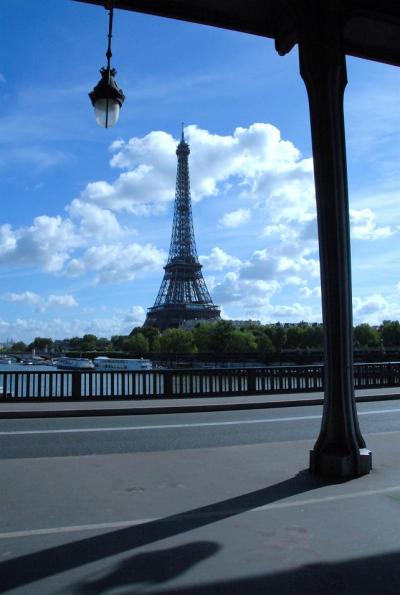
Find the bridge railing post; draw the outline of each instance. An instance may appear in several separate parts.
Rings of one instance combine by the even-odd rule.
[[[173,372],[171,371],[165,371],[164,374],[164,396],[167,397],[172,397],[173,395]]]
[[[250,368],[248,369],[247,384],[247,393],[251,395],[256,393],[256,373],[255,369]]]
[[[81,389],[81,372],[72,372],[71,398],[74,400],[79,400],[82,398]]]

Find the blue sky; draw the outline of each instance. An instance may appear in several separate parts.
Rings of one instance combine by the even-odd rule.
[[[27,0],[0,3],[3,36],[0,65],[0,193],[2,204],[0,227],[0,339],[29,340],[38,335],[62,338],[91,332],[104,337],[127,332],[144,321],[146,309],[155,302],[168,252],[172,221],[176,168],[175,148],[183,120],[191,149],[190,164],[196,242],[209,290],[226,318],[257,319],[263,322],[321,320],[319,272],[308,106],[304,85],[299,75],[297,48],[283,58],[276,54],[272,40],[144,15],[115,10],[112,65],[118,70],[117,81],[127,95],[117,127],[107,130],[97,127],[88,95],[99,79],[98,69],[105,64],[107,13],[103,8],[64,0],[42,0],[41,4]],[[354,321],[378,324],[384,319],[399,319],[400,309],[399,235],[400,71],[390,66],[349,58],[345,102],[352,237]]]

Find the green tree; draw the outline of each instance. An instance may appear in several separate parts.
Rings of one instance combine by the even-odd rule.
[[[216,325],[215,323],[209,323],[203,322],[196,325],[192,331],[193,340],[195,345],[198,352],[203,353],[209,353],[214,352],[214,343],[213,332]]]
[[[287,327],[286,332],[286,342],[285,346],[290,349],[299,349],[300,347],[304,347],[304,337],[305,331],[304,327],[299,324],[294,324]]]
[[[287,340],[286,330],[280,322],[275,324],[267,325],[266,328],[266,332],[270,338],[276,352],[280,353],[283,348],[286,344]]]
[[[299,346],[303,349],[322,349],[323,345],[323,328],[322,324],[302,322],[297,325],[300,330],[301,341]]]
[[[95,335],[91,334],[85,334],[82,339],[81,346],[82,351],[95,351],[97,347],[97,338]]]
[[[193,353],[194,348],[193,339],[191,332],[182,329],[170,328],[164,331],[160,338],[160,352],[165,355],[170,354],[188,354]]]
[[[354,327],[353,335],[354,341],[354,346],[363,348],[370,347],[375,347],[379,346],[380,342],[380,336],[377,330],[366,323],[362,323]]]
[[[257,335],[259,336],[256,339],[257,349],[257,353],[261,359],[265,359],[267,355],[268,355],[274,352],[274,347],[270,337],[265,333]]]
[[[153,339],[151,349],[149,344],[150,353],[155,355],[160,354],[161,350],[160,343],[160,336],[158,336]]]
[[[385,347],[400,347],[400,325],[399,321],[393,321],[385,320],[380,327],[380,333],[383,343]]]
[[[96,347],[98,351],[108,351],[111,347],[111,341],[108,339],[103,337],[97,339]]]
[[[28,348],[26,344],[24,342],[20,341],[15,343],[14,343],[11,348],[10,351],[14,353],[24,353],[26,352]]]
[[[243,329],[233,329],[228,338],[225,348],[227,353],[240,353],[244,354],[255,353],[257,350],[257,343],[254,335],[250,332]]]
[[[137,333],[134,335],[130,335],[124,338],[122,342],[122,349],[135,357],[143,357],[149,354],[149,342],[147,338],[141,333]]]
[[[82,349],[82,339],[79,337],[73,337],[69,339],[69,346],[71,350],[76,351],[81,351]]]
[[[133,336],[140,333],[148,340],[149,349],[151,352],[156,351],[159,345],[158,340],[160,336],[160,332],[158,328],[149,326],[136,327],[131,331],[130,335]]]
[[[111,337],[111,344],[114,349],[117,350],[123,351],[123,342],[126,337],[127,336],[119,335],[115,335]]]
[[[201,323],[193,329],[193,338],[198,352],[218,354],[223,353],[255,353],[257,350],[257,340],[252,330],[245,328],[235,328],[230,321],[219,321],[216,323]]]
[[[34,340],[28,347],[29,351],[34,349],[38,351],[43,351],[50,350],[53,344],[52,338],[36,337]]]
[[[220,321],[215,324],[212,332],[213,342],[213,350],[215,353],[222,352],[229,353],[229,348],[232,344],[232,336],[234,332],[234,328],[233,324],[229,321]]]

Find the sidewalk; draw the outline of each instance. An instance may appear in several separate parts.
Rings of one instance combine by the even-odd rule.
[[[21,595],[53,595],[58,592],[85,595],[135,593],[145,595],[360,595],[373,594],[398,595],[399,588],[400,481],[398,463],[400,431],[368,435],[368,446],[373,451],[374,467],[370,474],[351,481],[333,482],[321,480],[307,472],[309,450],[314,442],[307,440],[222,447],[104,455],[7,459],[0,461],[3,494],[0,505],[0,591]]]
[[[0,402],[0,419],[13,418],[50,417],[74,417],[124,415],[143,415],[148,414],[197,412],[270,408],[323,405],[323,392],[313,392],[311,393],[291,393],[268,395],[220,396],[207,398],[199,397],[169,399],[150,399],[120,400],[110,399],[106,401],[96,401],[86,402],[82,401],[38,402],[25,402],[21,399],[17,402]],[[381,389],[366,389],[356,391],[356,402],[362,402],[393,400],[400,399],[400,386]]]

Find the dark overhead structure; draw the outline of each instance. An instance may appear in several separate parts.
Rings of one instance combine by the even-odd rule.
[[[174,215],[168,262],[164,268],[165,272],[154,306],[149,308],[144,326],[153,326],[162,330],[173,327],[178,327],[184,322],[190,320],[220,320],[220,311],[213,303],[201,271],[202,266],[198,261],[193,225],[190,190],[189,165],[188,161],[190,150],[182,129],[182,137],[176,151],[178,163],[177,170]]]
[[[315,473],[342,478],[354,477],[368,473],[371,468],[371,455],[360,432],[354,400],[353,373],[351,268],[346,157],[343,106],[343,95],[347,83],[346,68],[346,55],[378,61],[400,66],[400,2],[396,0],[115,0],[113,7],[210,25],[273,38],[279,55],[284,55],[298,44],[300,71],[308,93],[311,126],[319,240],[323,321],[325,332],[325,392],[323,416],[320,434],[310,456],[310,467]],[[78,0],[103,5],[100,0]]]

